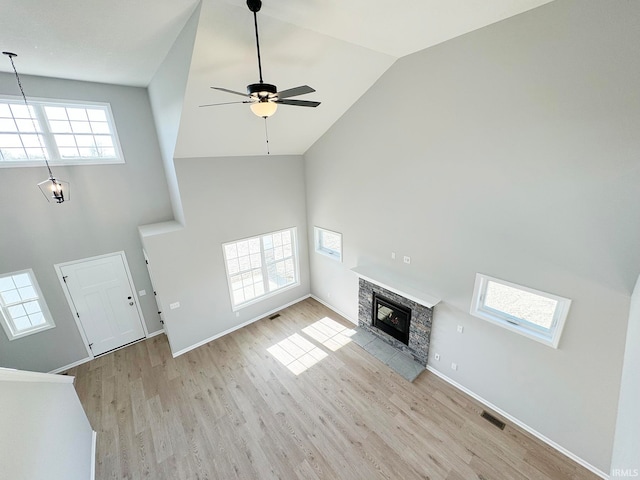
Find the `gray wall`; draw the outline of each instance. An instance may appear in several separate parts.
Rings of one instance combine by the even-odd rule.
[[[5,273],[28,268],[33,269],[56,324],[56,328],[9,342],[4,332],[0,333],[0,366],[39,371],[51,371],[82,359],[87,356],[71,312],[55,273],[54,264],[122,250],[126,252],[136,290],[144,289],[150,294],[139,298],[149,333],[161,329],[137,230],[138,225],[172,218],[172,214],[161,157],[146,89],[45,78],[23,76],[22,80],[27,97],[82,100],[110,103],[126,163],[115,165],[53,167],[54,175],[71,182],[71,201],[59,205],[47,203],[35,185],[47,177],[46,168],[0,168],[0,221],[2,225],[0,236],[0,272]],[[0,93],[19,95],[14,75],[0,73]]]
[[[638,407],[640,403],[640,347],[638,343],[640,336],[640,278],[639,278],[632,296],[626,344],[616,427],[610,479],[620,479],[640,476],[640,413]]]
[[[150,261],[155,287],[162,302],[164,318],[173,352],[178,353],[203,341],[309,294],[309,274],[306,238],[306,219],[303,160],[300,156],[256,156],[189,159],[179,159],[175,162],[187,227],[172,232],[153,235],[154,226],[142,227],[143,242]],[[238,316],[232,311],[221,244],[227,242],[293,226],[297,227],[299,239],[300,286],[240,310]],[[181,307],[173,310],[166,307],[173,302],[180,302]]]
[[[199,3],[194,12],[189,19],[164,60],[158,69],[148,87],[149,96],[159,140],[172,207],[174,219],[180,223],[184,223],[184,214],[173,159],[179,129],[185,91],[197,28],[201,5]]]
[[[74,480],[89,479],[92,466],[92,430],[75,390],[73,383],[52,383],[47,379],[23,379],[23,372],[0,372],[0,433],[0,465],[2,465],[2,478],[20,480]],[[12,381],[11,377],[19,377],[20,380]]]
[[[305,155],[310,246],[313,224],[344,233],[344,264],[314,253],[310,255],[312,293],[353,319],[357,318],[357,277],[348,270],[358,264],[376,264],[389,268],[443,300],[434,312],[430,365],[604,472],[609,472],[630,296],[638,274],[640,234],[637,223],[640,200],[638,156],[640,149],[640,96],[636,95],[640,72],[638,55],[640,2],[558,1],[399,60]],[[557,351],[468,315],[476,271],[572,299],[571,310]],[[401,262],[404,255],[412,257],[410,266]],[[455,332],[457,324],[466,327],[462,335]]]

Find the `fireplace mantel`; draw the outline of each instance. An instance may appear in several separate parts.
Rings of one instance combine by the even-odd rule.
[[[379,267],[371,266],[357,266],[350,269],[361,278],[420,304],[429,308],[432,308],[440,302],[440,299],[412,286],[407,285],[401,277],[391,272],[385,270]]]

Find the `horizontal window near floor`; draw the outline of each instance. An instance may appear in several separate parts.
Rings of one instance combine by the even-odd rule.
[[[473,315],[552,347],[557,348],[571,302],[569,299],[502,280],[478,273],[476,279],[470,312]]]
[[[233,310],[237,310],[265,298],[300,284],[298,270],[297,247],[297,231],[294,227],[283,230],[260,235],[223,244],[223,252]]]

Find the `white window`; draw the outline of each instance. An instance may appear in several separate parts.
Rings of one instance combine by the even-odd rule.
[[[297,232],[295,227],[284,230],[270,233],[223,244],[223,251],[233,309],[237,310],[282,290],[299,285],[297,253]]]
[[[565,321],[572,300],[477,273],[470,314],[499,325],[550,346],[557,348]]]
[[[109,104],[58,103],[53,101],[29,100],[29,107],[25,106],[23,100],[15,97],[1,97],[0,102],[0,167],[33,166],[41,166],[45,158],[52,164],[74,165],[81,164],[124,163]]]
[[[9,340],[12,340],[55,327],[55,326],[32,270],[29,269],[0,276],[0,320]]]
[[[334,232],[320,227],[314,226],[315,250],[316,252],[330,257],[338,261],[342,262],[342,233]]]

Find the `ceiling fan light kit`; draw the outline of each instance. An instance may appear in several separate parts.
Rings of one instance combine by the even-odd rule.
[[[298,100],[288,100],[288,98],[315,92],[314,89],[306,85],[293,88],[278,92],[276,85],[263,82],[260,48],[257,19],[257,12],[261,10],[262,0],[247,0],[246,4],[254,17],[254,23],[259,74],[259,82],[248,85],[246,94],[241,92],[219,87],[210,87],[213,89],[245,97],[245,101],[217,103],[205,105],[201,105],[201,107],[224,105],[234,103],[244,103],[249,104],[252,112],[256,115],[265,119],[273,115],[276,111],[279,104],[294,106],[313,107],[317,107],[321,103],[316,101]]]

